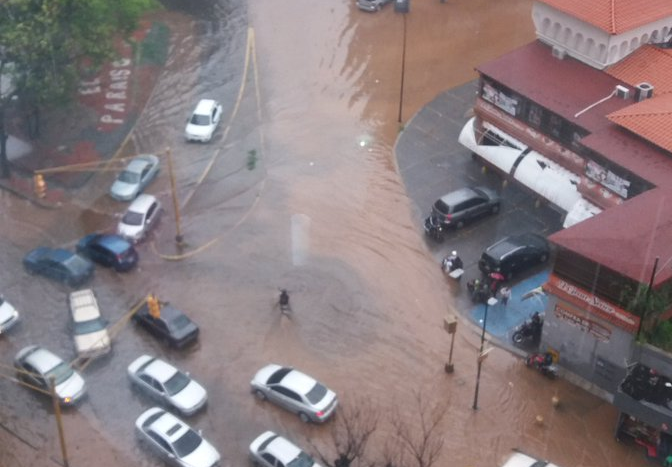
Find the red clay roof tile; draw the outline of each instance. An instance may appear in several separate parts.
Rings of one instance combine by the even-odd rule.
[[[541,2],[599,28],[611,34],[619,34],[643,25],[672,15],[672,1],[668,0],[540,0]]]
[[[643,82],[646,82],[654,86],[654,95],[664,94],[672,92],[672,49],[664,49],[651,45],[644,45],[621,61],[604,71],[610,75],[620,80],[633,86]]]
[[[606,116],[609,120],[627,129],[666,150],[672,152],[672,93],[668,93],[657,97],[646,99],[638,103],[611,113]]]

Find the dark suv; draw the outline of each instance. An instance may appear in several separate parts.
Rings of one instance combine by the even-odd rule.
[[[545,238],[537,234],[531,233],[509,236],[488,247],[483,253],[479,262],[479,269],[485,274],[496,272],[501,273],[507,280],[519,273],[536,265],[543,264],[548,260],[550,252],[549,244]]]
[[[501,200],[498,194],[494,191],[485,187],[465,187],[447,194],[438,199],[434,204],[432,208],[432,213],[425,220],[425,232],[429,235],[435,237],[437,227],[440,230],[452,226],[459,228],[463,227],[466,222],[485,214],[493,214],[499,212]]]

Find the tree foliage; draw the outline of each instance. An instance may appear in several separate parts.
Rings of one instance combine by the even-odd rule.
[[[14,93],[36,105],[66,101],[72,96],[78,82],[82,65],[85,61],[94,67],[113,57],[115,36],[128,34],[136,28],[139,15],[154,5],[154,0],[2,0],[0,4],[0,70],[10,63]]]

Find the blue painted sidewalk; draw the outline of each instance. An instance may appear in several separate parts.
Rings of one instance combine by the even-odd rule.
[[[546,270],[511,286],[511,296],[507,305],[503,305],[500,300],[496,305],[488,307],[486,330],[490,334],[499,338],[506,338],[514,328],[526,320],[536,311],[543,312],[546,307],[547,297],[542,294],[536,294],[524,300],[522,296],[547,282],[550,272]],[[473,322],[482,328],[485,311],[485,304],[478,304],[471,309],[469,315]],[[495,298],[500,299],[499,295]]]

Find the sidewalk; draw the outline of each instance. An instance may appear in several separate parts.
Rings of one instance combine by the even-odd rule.
[[[0,179],[0,187],[43,207],[57,208],[66,200],[70,191],[80,188],[88,181],[93,173],[77,172],[44,175],[47,186],[45,197],[39,198],[34,191],[33,175],[35,171],[81,163],[100,162],[112,159],[123,147],[136,122],[151,94],[162,67],[167,51],[169,32],[165,24],[148,20],[142,22],[129,42],[118,41],[116,45],[119,57],[116,61],[104,65],[98,73],[81,82],[76,100],[68,108],[61,108],[40,116],[40,135],[32,141],[26,130],[26,118],[16,112],[8,112],[7,121],[9,138],[7,148],[12,176],[8,179]]]

